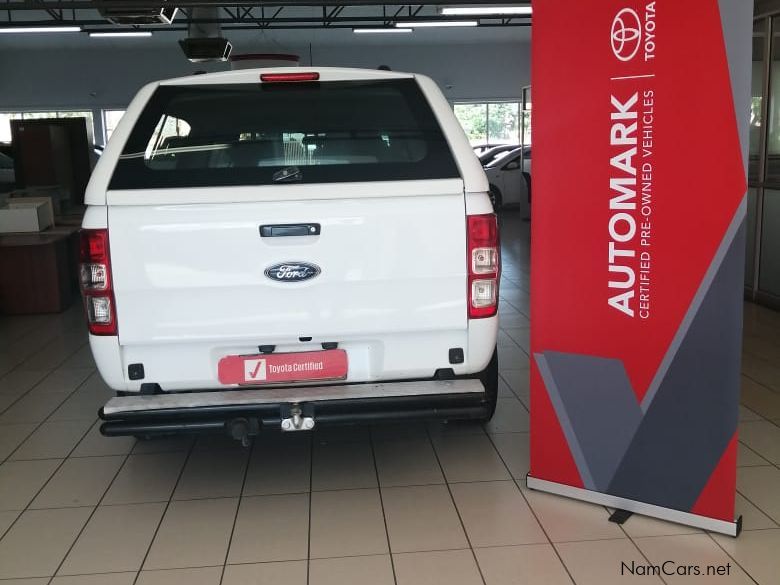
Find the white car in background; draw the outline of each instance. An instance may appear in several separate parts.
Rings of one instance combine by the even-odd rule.
[[[531,177],[530,173],[531,157],[531,150],[530,146],[516,148],[504,156],[496,158],[484,168],[490,184],[490,197],[496,211],[504,206],[510,206],[517,207],[524,217],[530,217]]]
[[[495,410],[498,384],[497,341],[500,264],[497,220],[489,200],[487,179],[448,103],[433,81],[422,75],[371,70],[279,68],[215,73],[151,83],[138,92],[98,162],[88,187],[82,234],[81,277],[93,355],[102,378],[118,395],[101,408],[103,434],[143,436],[181,432],[224,431],[243,442],[263,428],[309,430],[318,424],[440,418],[488,420]]]

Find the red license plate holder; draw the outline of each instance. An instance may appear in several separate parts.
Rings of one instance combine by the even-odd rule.
[[[230,385],[257,385],[324,380],[338,380],[347,378],[348,364],[346,351],[341,349],[319,351],[246,355],[234,355],[223,357],[218,364],[218,379],[221,384]]]

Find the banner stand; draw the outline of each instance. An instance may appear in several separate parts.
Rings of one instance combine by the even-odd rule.
[[[663,520],[693,527],[734,537],[738,537],[742,529],[742,516],[731,522],[662,507],[585,489],[532,477],[529,473],[526,477],[526,485],[530,489],[580,500],[586,502],[622,510]]]

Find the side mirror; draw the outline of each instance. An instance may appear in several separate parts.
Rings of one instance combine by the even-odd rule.
[[[518,170],[520,167],[520,160],[516,160],[509,163],[502,168],[502,170],[506,171],[511,170]]]

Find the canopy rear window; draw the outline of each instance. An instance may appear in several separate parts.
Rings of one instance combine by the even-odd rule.
[[[132,189],[373,181],[454,178],[459,175],[447,142],[429,105],[414,79],[397,80],[184,86],[162,86],[157,89],[136,123],[114,171],[109,189]]]

